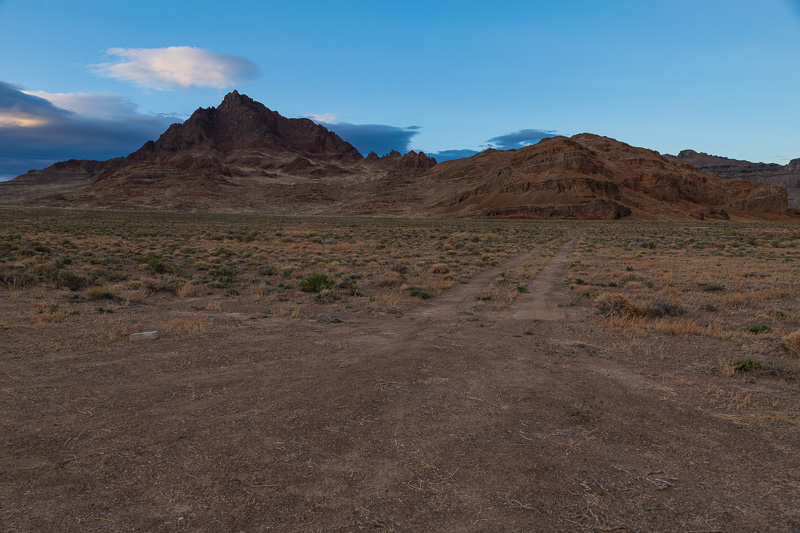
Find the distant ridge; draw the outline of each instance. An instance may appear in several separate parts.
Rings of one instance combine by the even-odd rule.
[[[570,138],[558,137],[547,138],[534,145],[511,151],[487,151],[468,158],[440,163],[423,177],[431,188],[435,188],[444,196],[437,205],[438,209],[450,214],[524,218],[569,218],[614,219],[630,216],[655,219],[717,216],[722,211],[737,215],[784,215],[787,211],[785,188],[769,185],[755,185],[743,180],[726,181],[714,175],[698,171],[689,164],[669,160],[654,151],[631,146],[613,139],[590,134],[580,134]]]
[[[800,158],[793,159],[786,165],[763,163],[756,163],[717,156],[691,150],[683,150],[677,156],[665,155],[668,159],[687,162],[699,170],[715,174],[725,179],[745,179],[754,183],[765,183],[783,186],[787,188],[788,199],[790,207],[800,208]]]
[[[242,211],[284,215],[319,214],[386,216],[476,216],[480,217],[612,219],[763,218],[787,217],[787,196],[784,187],[729,180],[698,170],[688,163],[611,139],[590,134],[550,138],[516,151],[487,150],[471,157],[442,163],[420,152],[363,155],[334,133],[308,119],[289,119],[234,90],[215,108],[199,108],[183,124],[173,124],[156,141],[149,141],[129,156],[101,162],[69,160],[0,184],[0,205],[37,205],[116,209]]]

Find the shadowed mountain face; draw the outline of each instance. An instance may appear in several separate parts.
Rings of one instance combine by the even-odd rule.
[[[514,151],[487,151],[469,158],[441,163],[425,175],[429,188],[443,195],[436,208],[451,214],[505,217],[615,219],[633,215],[639,218],[683,218],[687,216],[703,217],[728,210],[733,213],[786,214],[786,192],[782,187],[752,184],[742,180],[727,182],[714,175],[698,171],[688,164],[667,160],[655,151],[634,147],[609,138],[583,133],[571,138],[559,137],[544,139],[535,145]]]
[[[246,96],[235,91],[228,94],[218,108],[198,109],[184,124],[173,124],[156,142],[149,142],[128,157],[132,161],[145,161],[174,162],[176,154],[184,157],[179,162],[189,161],[184,156],[194,154],[216,158],[221,161],[229,160],[231,154],[243,151],[268,154],[287,153],[323,160],[354,162],[361,160],[362,156],[354,147],[323,127],[308,119],[288,119]]]
[[[234,90],[217,108],[199,109],[184,123],[172,125],[157,141],[150,141],[127,157],[102,162],[70,161],[29,173],[0,186],[0,204],[146,209],[238,211],[258,211],[267,214],[310,214],[615,219],[630,216],[641,219],[663,219],[712,216],[771,217],[786,215],[786,191],[782,187],[752,184],[742,180],[727,181],[651,151],[592,134],[550,138],[523,149],[506,151],[488,150],[471,157],[438,164],[423,153],[392,153],[379,158],[374,152],[365,157],[337,135],[307,119],[288,119]]]
[[[754,183],[765,183],[783,186],[787,188],[789,203],[791,207],[800,208],[800,158],[794,159],[785,165],[758,163],[715,156],[690,150],[683,150],[677,156],[665,155],[669,160],[688,162],[699,170],[716,174],[725,179],[745,179]]]

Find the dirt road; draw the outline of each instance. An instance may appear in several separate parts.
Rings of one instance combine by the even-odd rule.
[[[800,531],[800,463],[796,431],[760,431],[738,419],[720,416],[704,402],[701,386],[735,391],[735,380],[668,370],[657,358],[639,360],[618,351],[619,333],[602,329],[593,322],[591,310],[572,307],[571,292],[561,285],[570,263],[571,241],[559,249],[510,309],[467,314],[478,292],[502,272],[521,265],[530,254],[517,257],[400,317],[348,316],[340,324],[270,318],[242,322],[238,327],[199,340],[167,335],[154,342],[102,344],[54,338],[32,357],[3,359],[0,476],[0,530],[14,531]],[[168,309],[150,308],[130,313],[169,313]]]

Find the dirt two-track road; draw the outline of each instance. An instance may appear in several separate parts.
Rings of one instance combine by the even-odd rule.
[[[498,274],[525,263],[526,255],[514,258],[397,317],[336,316],[325,322],[277,318],[249,321],[219,334],[191,339],[165,335],[151,342],[122,342],[109,346],[84,340],[55,342],[35,361],[4,358],[1,404],[0,531],[706,531],[800,531],[800,458],[796,431],[764,431],[711,409],[700,389],[735,390],[738,380],[669,368],[656,357],[640,359],[618,350],[620,332],[598,327],[587,307],[571,307],[569,290],[563,286],[574,242],[563,245],[509,308],[495,309],[475,298]],[[151,308],[147,313],[169,313],[165,308]]]

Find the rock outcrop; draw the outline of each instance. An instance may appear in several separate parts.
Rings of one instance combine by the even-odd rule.
[[[753,183],[763,183],[786,187],[790,207],[800,208],[800,158],[791,160],[787,165],[782,165],[766,163],[756,163],[711,155],[690,150],[683,150],[676,156],[666,154],[664,157],[670,160],[689,163],[698,170],[715,174],[725,179],[743,179]]]
[[[424,172],[435,166],[437,162],[435,158],[428,156],[423,152],[410,151],[404,155],[394,149],[390,153],[380,157],[372,151],[365,159],[365,163],[395,170],[409,170],[417,172]]]
[[[632,215],[641,218],[681,218],[705,209],[727,209],[740,215],[745,213],[780,216],[787,214],[786,191],[782,187],[753,184],[743,180],[725,181],[712,174],[701,172],[687,164],[669,160],[654,151],[636,147],[605,137],[582,133],[571,138],[561,137],[547,138],[534,145],[513,151],[488,150],[469,158],[440,163],[425,175],[427,186],[445,195],[434,208],[449,214],[539,218],[546,217],[613,219]]]

